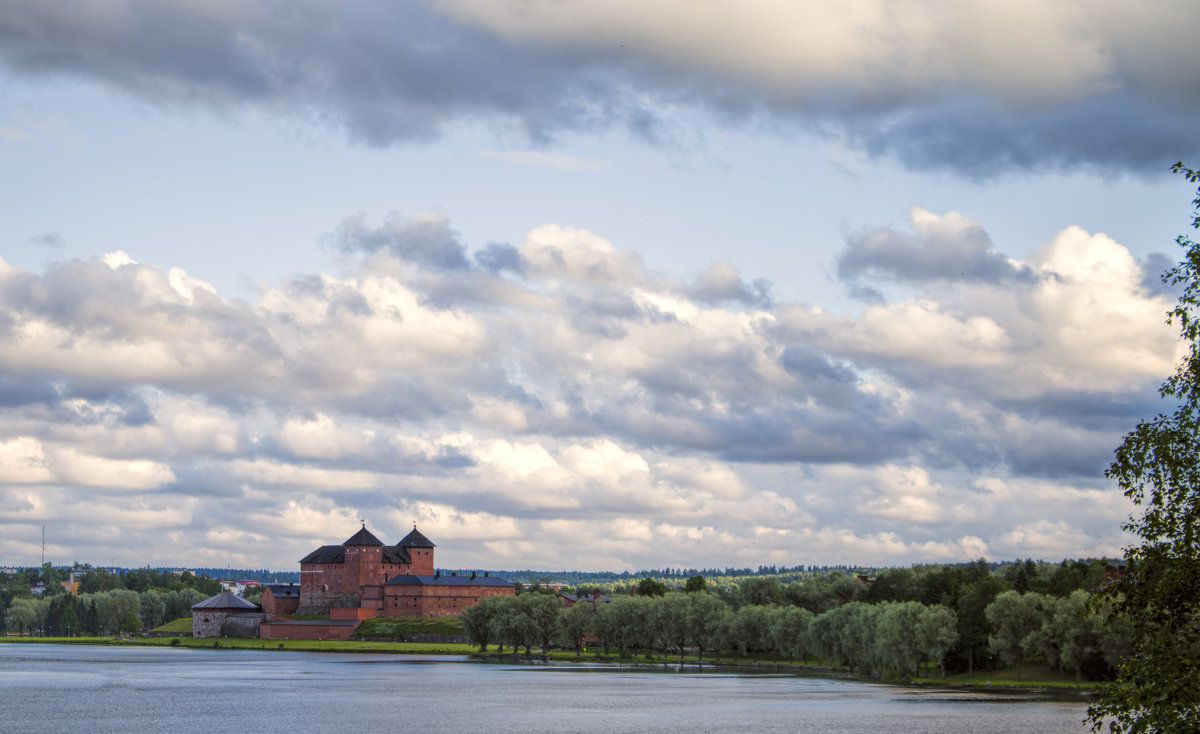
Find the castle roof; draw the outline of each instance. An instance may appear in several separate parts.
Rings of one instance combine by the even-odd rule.
[[[411,557],[406,549],[398,546],[384,546],[382,550],[382,559],[384,563],[403,564],[409,564],[412,562]]]
[[[384,545],[376,536],[366,529],[365,525],[342,544],[321,546],[300,560],[300,564],[310,564],[343,563],[345,559],[344,548],[354,546],[382,546],[382,562],[394,564],[412,564],[412,559],[408,548],[432,548],[437,547],[415,528],[403,539],[394,546]]]
[[[192,606],[191,609],[212,610],[233,609],[250,611],[249,610],[258,610],[258,605],[241,598],[230,592],[226,591],[204,600]]]
[[[344,545],[326,545],[315,550],[300,560],[300,564],[317,563],[343,563],[345,559]],[[398,546],[382,546],[382,562],[396,564],[408,564],[412,562],[411,557],[406,549]]]
[[[299,598],[300,592],[300,584],[296,583],[277,583],[273,584],[268,584],[264,585],[264,591],[269,589],[275,598]]]
[[[341,545],[326,545],[315,550],[300,560],[300,563],[340,563],[344,562],[344,547]]]
[[[364,524],[362,528],[342,544],[344,546],[383,546],[383,542],[366,529]]]
[[[409,575],[401,574],[389,579],[385,584],[392,585],[417,586],[510,586],[514,585],[500,578],[495,577],[479,576],[472,578],[468,576],[426,575]]]
[[[413,530],[403,539],[397,545],[402,548],[408,548],[412,547],[421,548],[432,548],[437,547],[414,527]]]

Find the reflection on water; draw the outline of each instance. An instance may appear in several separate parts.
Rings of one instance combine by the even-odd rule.
[[[724,732],[735,730],[885,734],[889,732],[999,734],[1034,732],[1087,732],[1083,700],[1054,700],[1047,694],[920,689],[790,675],[631,666],[479,664],[460,658],[246,651],[0,644],[0,690],[5,695],[0,730],[16,732],[72,731],[107,732],[149,731],[206,732],[223,729],[301,734],[356,731],[507,732],[569,731]]]

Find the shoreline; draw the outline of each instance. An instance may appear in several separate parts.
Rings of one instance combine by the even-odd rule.
[[[547,664],[584,664],[618,668],[667,669],[674,668],[682,672],[720,668],[767,675],[774,673],[857,681],[866,683],[921,688],[941,688],[960,691],[1073,693],[1090,697],[1105,685],[1099,681],[1016,680],[1005,678],[1001,672],[982,680],[945,679],[917,676],[909,679],[889,680],[843,668],[790,662],[739,660],[702,660],[692,657],[621,658],[613,654],[587,653],[578,655],[571,651],[553,651],[546,653],[480,652],[477,645],[449,643],[387,642],[383,641],[268,640],[251,638],[133,637],[46,637],[0,636],[0,644],[90,645],[94,646],[173,647],[205,649],[368,654],[448,656],[462,658],[464,662],[542,665]]]

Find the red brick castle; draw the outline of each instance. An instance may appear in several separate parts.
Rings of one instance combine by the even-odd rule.
[[[332,619],[362,619],[378,616],[410,617],[454,616],[486,595],[515,594],[515,586],[501,579],[473,573],[469,576],[436,572],[434,566],[434,544],[415,528],[394,546],[385,545],[365,527],[365,522],[362,528],[342,544],[322,546],[301,559],[300,584],[297,614],[330,614]]]

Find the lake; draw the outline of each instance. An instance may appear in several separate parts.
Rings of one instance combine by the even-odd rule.
[[[1047,694],[917,688],[791,675],[627,666],[483,663],[452,657],[22,644],[0,644],[0,732],[125,732],[170,731],[184,734],[221,731],[323,733],[404,732],[709,732],[750,731],[885,734],[889,732],[994,734],[1086,732],[1084,699],[1056,700]]]

